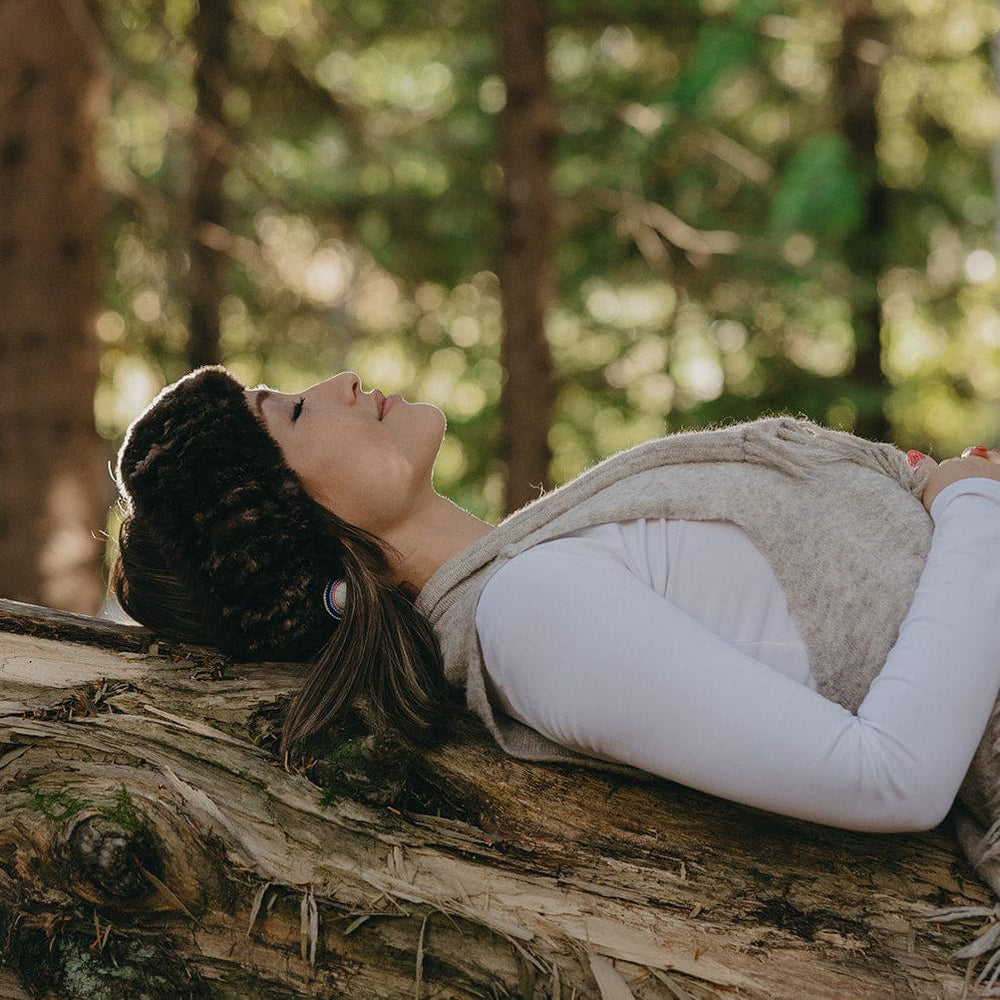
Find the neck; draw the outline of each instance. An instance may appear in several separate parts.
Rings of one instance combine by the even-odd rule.
[[[390,547],[390,558],[399,580],[419,591],[442,564],[472,543],[493,530],[493,526],[469,513],[446,498],[434,493],[412,519],[395,534],[384,539]]]

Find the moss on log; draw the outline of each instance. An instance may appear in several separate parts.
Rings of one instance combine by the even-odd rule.
[[[360,717],[292,763],[275,757],[277,723],[302,677],[296,664],[229,664],[212,652],[162,644],[146,631],[0,602],[0,996],[115,998],[515,997],[536,998],[882,998],[963,996],[965,970],[949,958],[970,930],[924,919],[935,907],[988,902],[946,829],[915,836],[864,836],[787,820],[740,807],[661,781],[633,780],[587,770],[520,763],[505,757],[458,707],[450,740],[433,751],[417,752],[367,732]]]

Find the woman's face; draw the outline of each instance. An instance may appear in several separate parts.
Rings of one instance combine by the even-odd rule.
[[[429,404],[411,404],[398,395],[385,397],[377,388],[363,393],[359,377],[346,371],[296,394],[285,394],[262,388],[247,391],[248,404],[262,419],[270,435],[276,440],[289,467],[297,473],[309,495],[345,521],[382,537],[399,527],[432,489],[431,471],[444,434],[445,418],[440,410]]]

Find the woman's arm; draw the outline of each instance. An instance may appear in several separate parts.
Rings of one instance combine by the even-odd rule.
[[[937,525],[928,561],[898,641],[856,715],[738,651],[635,579],[622,564],[585,549],[572,553],[542,546],[524,553],[497,573],[484,592],[477,619],[486,665],[511,714],[553,740],[587,754],[632,765],[723,797],[796,817],[853,829],[888,832],[932,827],[944,817],[972,757],[1000,685],[1000,482],[966,478],[946,486],[932,509]]]

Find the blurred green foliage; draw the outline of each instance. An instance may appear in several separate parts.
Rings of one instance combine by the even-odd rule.
[[[558,380],[553,476],[563,481],[600,456],[670,429],[782,410],[850,429],[868,388],[853,384],[852,283],[843,248],[862,224],[865,184],[839,131],[833,89],[840,30],[837,6],[818,0],[556,0],[549,62],[562,126],[556,168],[558,292],[548,327]],[[497,118],[505,98],[494,55],[495,7],[459,0],[234,0],[231,81],[226,107],[233,164],[227,184],[232,217],[216,239],[232,259],[231,287],[222,307],[224,360],[245,378],[290,390],[350,367],[369,385],[438,403],[448,414],[452,434],[439,460],[439,488],[480,515],[499,514],[502,471],[497,463],[500,337]],[[1000,306],[989,151],[1000,130],[1000,106],[989,67],[989,41],[1000,25],[995,0],[877,0],[886,38],[862,54],[881,68],[879,174],[890,193],[881,294],[888,411],[898,443],[942,454],[997,435],[1000,393]],[[112,441],[157,388],[184,371],[188,145],[195,105],[187,28],[196,0],[116,0],[105,12],[112,89],[99,158],[109,191],[103,375],[96,406],[100,429]]]

